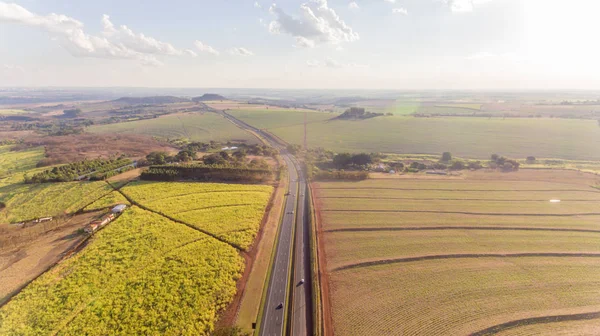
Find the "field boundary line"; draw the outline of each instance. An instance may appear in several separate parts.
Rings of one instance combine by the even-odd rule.
[[[598,312],[593,312],[574,314],[562,315],[544,316],[520,319],[507,322],[490,327],[470,334],[472,336],[481,336],[492,335],[507,330],[524,326],[539,324],[544,324],[562,322],[570,321],[591,320],[600,318],[600,311]]]
[[[158,201],[162,201],[173,198],[179,197],[183,197],[193,195],[213,194],[216,193],[266,193],[268,192],[257,190],[215,190],[213,191],[206,191],[190,193],[181,194],[173,195],[163,198],[159,199],[155,198],[151,199],[145,199],[145,201],[149,202]]]
[[[418,198],[396,197],[388,197],[366,196],[325,196],[320,199],[364,199],[387,200],[406,200],[429,201],[470,201],[493,202],[548,202],[548,199],[529,199],[521,200],[499,199],[488,199],[466,198]],[[573,199],[569,200],[561,200],[561,202],[597,202],[600,200],[588,199]]]
[[[562,232],[571,232],[594,233],[600,233],[600,230],[588,229],[551,228],[521,227],[516,227],[474,226],[427,226],[425,227],[388,227],[366,228],[345,228],[325,230],[324,232],[369,232],[392,231],[424,231],[447,230],[479,230],[502,231],[539,231]]]
[[[511,216],[544,217],[565,217],[588,216],[600,216],[600,213],[578,213],[558,214],[536,213],[493,213],[477,212],[455,211],[431,210],[408,210],[366,209],[322,209],[323,212],[356,212],[371,213],[375,212],[386,213],[425,213],[448,214],[476,215],[495,216]]]
[[[583,258],[600,258],[600,253],[551,253],[518,253],[496,254],[457,254],[435,255],[430,255],[413,257],[389,259],[370,261],[353,264],[338,267],[332,270],[335,271],[340,271],[359,268],[391,264],[433,260],[454,259],[483,258],[510,258],[533,257],[560,257]]]
[[[185,211],[177,212],[177,214],[187,213],[190,212],[204,210],[216,209],[220,208],[235,207],[241,207],[255,205],[260,205],[260,203],[245,203],[243,204],[239,204],[221,205],[211,206],[198,208],[186,210]]]
[[[142,209],[156,214],[166,218],[172,221],[177,223],[182,224],[192,229],[207,235],[213,238],[234,248],[244,255],[247,253],[244,249],[237,245],[227,241],[219,237],[215,234],[211,233],[207,231],[194,226],[188,223],[171,217],[162,213],[149,208],[136,202],[123,192],[121,190],[117,190],[120,194],[124,196],[132,205],[136,205]]]

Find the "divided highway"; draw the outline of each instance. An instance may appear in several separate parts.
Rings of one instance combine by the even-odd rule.
[[[310,271],[309,223],[306,214],[306,195],[307,187],[305,179],[298,162],[286,149],[280,142],[271,135],[243,122],[224,112],[220,113],[239,127],[256,133],[265,139],[274,147],[280,149],[281,154],[287,165],[289,178],[289,193],[286,198],[284,212],[280,226],[267,290],[267,294],[260,325],[260,335],[271,336],[290,335],[307,335],[312,334],[312,288]]]

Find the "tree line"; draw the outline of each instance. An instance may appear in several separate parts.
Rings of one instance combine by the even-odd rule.
[[[32,176],[25,174],[24,179],[25,184],[26,183],[66,182],[73,181],[85,175],[92,174],[99,174],[113,171],[117,169],[133,163],[130,159],[122,157],[113,159],[101,159],[85,160],[64,165],[45,170]]]

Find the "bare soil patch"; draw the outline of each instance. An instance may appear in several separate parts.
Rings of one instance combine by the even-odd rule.
[[[31,137],[25,141],[25,146],[44,146],[46,150],[46,160],[48,164],[52,164],[65,163],[90,158],[109,157],[115,155],[125,154],[130,157],[137,158],[143,157],[154,151],[170,151],[174,149],[166,144],[147,136],[140,135],[118,134],[87,134],[64,136]]]
[[[593,185],[600,184],[600,176],[590,173],[571,170],[557,169],[522,169],[516,172],[509,172],[507,173],[489,170],[467,171],[464,173],[466,180],[483,180],[506,181],[545,181],[549,182],[588,186]]]
[[[86,235],[78,231],[98,216],[102,212],[94,212],[74,216],[66,220],[59,226],[43,232],[38,231],[44,227],[40,224],[37,226],[25,228],[3,228],[3,238],[10,240],[10,237],[19,238],[26,238],[15,244],[1,244],[0,253],[0,292],[0,305],[4,303],[31,281],[62,259],[66,253],[84,239]]]

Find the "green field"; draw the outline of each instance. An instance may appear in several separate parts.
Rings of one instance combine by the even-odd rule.
[[[0,109],[0,115],[18,115],[22,114],[31,113],[29,112],[24,110],[18,109]]]
[[[458,106],[458,105],[432,105],[428,106],[421,106],[415,113],[430,115],[439,115],[444,116],[442,115],[463,116],[474,115],[478,114],[481,110],[475,108]]]
[[[199,229],[214,235],[242,249],[249,249],[257,234],[273,189],[272,186],[205,183],[178,183],[134,182],[122,188],[122,192],[134,201],[147,208],[181,221]]]
[[[569,172],[561,179],[550,173],[519,172],[513,174],[511,180],[495,180],[487,175],[488,180],[414,179],[375,179],[358,182],[320,182],[313,185],[323,229],[322,238],[330,282],[331,311],[335,335],[396,335],[421,334],[466,335],[503,323],[525,318],[600,311],[600,219],[599,192],[588,184],[594,181],[594,176]],[[551,330],[551,323],[533,329],[542,334]],[[589,321],[584,327],[598,323],[598,319]],[[504,174],[496,173],[498,179],[509,178]],[[561,203],[550,203],[549,199],[561,199]],[[591,253],[590,257],[574,256]],[[532,181],[536,177],[550,179]]]
[[[270,109],[268,110],[240,110],[228,111],[228,113],[252,125],[262,129],[276,129],[284,126],[288,127],[293,126],[297,127],[301,126],[303,127],[305,115],[308,123],[312,125],[327,121],[337,116],[338,114],[318,112],[305,112],[290,110],[276,110]]]
[[[236,282],[244,270],[244,260],[234,248],[184,225],[173,222],[161,216],[134,207],[129,209],[118,219],[96,234],[84,250],[41,276],[0,309],[0,335],[209,335],[213,330],[219,312],[231,302],[236,291]]]
[[[309,147],[322,147],[333,151],[438,154],[448,150],[458,157],[488,159],[492,153],[523,159],[528,156],[577,160],[600,160],[600,128],[594,120],[499,118],[494,119],[470,117],[455,118],[451,117],[421,118],[397,116],[379,117],[361,121],[339,120],[331,120],[332,114],[322,113],[309,114],[308,143]],[[231,114],[259,128],[264,128],[291,143],[302,144],[304,135],[303,113],[262,111],[232,111]]]
[[[44,158],[44,147],[36,147],[20,151],[10,151],[14,146],[8,145],[10,146],[0,146],[0,178],[10,175],[24,172],[24,171],[35,168],[37,163]]]
[[[483,104],[479,103],[455,103],[451,104],[438,104],[434,106],[441,107],[449,107],[466,109],[479,110],[480,110]]]
[[[419,102],[410,102],[398,100],[392,104],[386,107],[382,112],[387,113],[392,113],[395,115],[409,115],[414,113],[418,111],[420,104]]]
[[[212,113],[207,113],[203,114],[193,114],[171,115],[153,119],[103,125],[93,126],[87,129],[91,133],[117,133],[138,134],[152,136],[165,139],[186,139],[190,141],[198,141],[203,142],[216,141],[220,142],[233,141],[243,141],[253,143],[259,142],[255,137],[239,128],[219,115]]]

